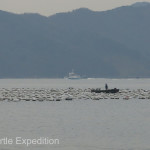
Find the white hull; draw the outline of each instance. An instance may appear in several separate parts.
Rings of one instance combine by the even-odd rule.
[[[70,72],[68,77],[64,77],[67,79],[76,80],[77,79],[81,79],[80,75],[75,74],[73,71],[71,72]]]

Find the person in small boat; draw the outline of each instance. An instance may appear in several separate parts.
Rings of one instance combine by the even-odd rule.
[[[108,90],[108,86],[109,85],[105,84],[105,89]]]

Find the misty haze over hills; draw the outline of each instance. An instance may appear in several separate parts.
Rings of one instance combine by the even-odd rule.
[[[78,9],[71,12],[57,14],[49,17],[45,17],[38,14],[23,14],[19,15],[6,12],[0,10],[0,78],[11,78],[56,77],[64,77],[73,69],[81,75],[89,77],[108,77],[112,78],[127,77],[150,77],[150,3],[137,3],[130,6],[124,6],[111,10],[100,12],[95,12],[85,8]]]

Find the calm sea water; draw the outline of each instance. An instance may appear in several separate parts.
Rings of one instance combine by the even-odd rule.
[[[150,110],[150,101],[145,99],[145,100],[132,99],[128,101],[122,100],[111,100],[106,100],[95,101],[89,100],[80,100],[53,102],[0,102],[0,140],[6,137],[15,140],[16,137],[21,137],[25,139],[29,138],[30,139],[44,137],[59,139],[60,143],[59,145],[33,145],[28,147],[25,145],[16,145],[15,143],[11,145],[0,144],[0,150],[28,150],[26,149],[35,150],[84,150],[150,150],[150,116],[149,118]],[[66,88],[70,87],[79,88],[89,88],[94,87],[104,88],[106,82],[111,89],[115,87],[125,89],[125,88],[132,89],[150,89],[150,79],[91,79],[77,80],[55,79],[0,79],[0,88],[15,88],[13,87],[22,88]]]
[[[146,89],[150,89],[150,79],[103,79],[99,78],[101,79],[84,79],[78,80],[60,79],[0,79],[0,88],[15,88],[13,87],[22,88],[66,88],[70,87],[79,88],[104,88],[106,82],[108,84],[109,88],[115,88],[113,87],[125,89],[127,88],[132,89],[142,89],[140,88]]]

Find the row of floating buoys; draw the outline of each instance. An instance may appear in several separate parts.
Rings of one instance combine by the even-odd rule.
[[[6,101],[4,100],[17,102],[22,101],[61,101],[63,100],[70,101],[74,99],[78,100],[79,99],[84,100],[88,100],[88,99],[92,100],[111,99],[121,99],[125,100],[134,99],[150,99],[150,90],[139,89],[135,90],[126,89],[122,89],[117,93],[93,93],[90,88],[85,89],[75,88],[69,87],[71,88],[63,89],[52,89],[44,88],[40,89],[32,88],[34,89],[26,88],[14,88],[10,89],[4,88],[0,89],[0,101]]]

